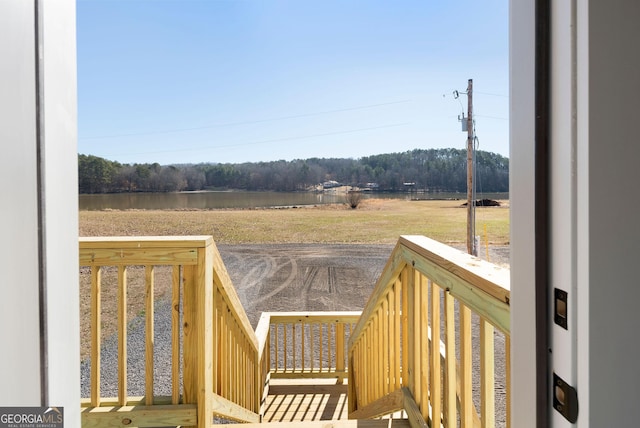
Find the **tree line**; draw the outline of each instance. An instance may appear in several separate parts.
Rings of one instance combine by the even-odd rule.
[[[307,190],[324,182],[333,181],[352,186],[371,187],[381,191],[405,191],[411,182],[411,188],[430,191],[457,192],[466,192],[466,150],[446,148],[442,149],[417,149],[405,152],[382,154],[355,159],[345,158],[313,158],[302,160],[242,163],[238,164],[215,164],[211,163],[180,165],[140,164],[123,164],[91,155],[79,154],[79,193],[160,192],[213,189],[229,189],[267,191],[294,191]],[[509,187],[509,159],[498,154],[484,151],[476,151],[476,182],[481,192],[507,192]]]

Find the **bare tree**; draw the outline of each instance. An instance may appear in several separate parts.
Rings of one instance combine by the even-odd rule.
[[[356,209],[359,205],[362,199],[362,194],[363,193],[358,190],[349,190],[346,194],[346,202],[352,209]]]

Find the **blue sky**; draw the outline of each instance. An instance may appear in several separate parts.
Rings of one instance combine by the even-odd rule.
[[[417,148],[466,147],[466,136],[456,118],[468,104],[465,94],[455,101],[452,91],[465,92],[468,78],[474,79],[474,108],[480,149],[508,155],[508,0],[339,0],[155,0],[77,0],[78,62],[79,152],[125,163],[157,163],[246,162],[332,157],[357,158],[379,153],[400,152]]]

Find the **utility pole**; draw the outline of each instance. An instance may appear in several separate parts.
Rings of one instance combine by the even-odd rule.
[[[474,145],[473,106],[472,100],[473,84],[473,80],[469,78],[467,90],[468,103],[467,126],[468,139],[467,140],[467,249],[469,254],[477,255],[477,251],[475,243],[475,223],[474,166],[474,153],[473,155]]]

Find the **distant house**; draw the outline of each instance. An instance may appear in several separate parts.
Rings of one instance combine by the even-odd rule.
[[[323,188],[326,189],[335,188],[340,186],[341,185],[339,182],[332,180],[331,180],[323,183],[322,184]]]

